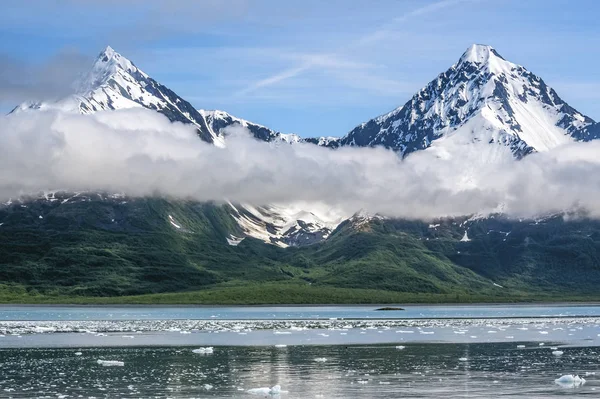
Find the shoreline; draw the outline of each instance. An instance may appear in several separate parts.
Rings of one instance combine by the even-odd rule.
[[[600,306],[600,301],[532,301],[528,302],[480,302],[466,303],[462,302],[434,303],[401,303],[345,304],[341,303],[331,304],[244,304],[199,304],[181,303],[163,304],[159,303],[155,304],[117,303],[112,304],[104,303],[71,304],[67,303],[0,303],[0,309],[11,307],[29,307],[33,308],[56,307],[85,308],[112,308],[116,307],[123,308],[204,308],[208,309],[219,308],[300,308],[348,307],[375,308],[385,306],[412,307],[486,307],[490,306],[497,307],[505,306],[516,307],[575,307]],[[400,313],[405,310],[388,310],[379,312],[383,314],[392,313]]]

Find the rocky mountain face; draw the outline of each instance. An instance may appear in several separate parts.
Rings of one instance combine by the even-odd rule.
[[[111,296],[198,290],[213,287],[237,290],[242,283],[248,284],[246,293],[256,291],[256,286],[267,282],[282,289],[279,300],[289,304],[288,287],[308,287],[381,290],[431,295],[436,300],[499,298],[503,300],[540,295],[556,300],[554,294],[595,296],[600,282],[600,222],[580,216],[567,218],[552,216],[536,220],[510,220],[499,215],[421,221],[393,219],[358,211],[352,217],[310,204],[265,205],[204,203],[160,198],[134,198],[111,193],[55,191],[0,203],[0,292],[22,291],[29,295]],[[194,125],[203,141],[226,147],[229,128],[244,127],[258,140],[284,144],[308,143],[333,148],[344,146],[386,146],[404,155],[457,141],[463,144],[478,142],[489,143],[491,149],[509,147],[517,159],[535,151],[544,151],[572,141],[585,141],[600,138],[600,125],[566,104],[544,81],[522,67],[507,61],[489,46],[475,45],[468,49],[457,63],[413,96],[404,106],[359,126],[342,138],[304,138],[279,132],[220,111],[200,111],[109,47],[102,52],[74,95],[53,103],[20,104],[13,113],[50,109],[87,114],[100,111],[142,107],[158,111],[172,120]],[[235,298],[247,298],[235,291]]]
[[[53,110],[86,114],[103,111],[142,107],[156,111],[166,116],[169,120],[195,125],[200,138],[217,146],[226,146],[226,139],[229,129],[243,127],[258,140],[272,143],[291,144],[306,142],[321,145],[327,145],[335,142],[337,138],[326,137],[305,139],[297,135],[278,132],[266,127],[231,115],[224,111],[196,109],[188,102],[171,90],[150,77],[132,62],[109,47],[99,54],[90,71],[77,85],[76,93],[56,102],[34,103],[24,103],[16,107],[12,112],[26,112],[38,110]],[[232,232],[228,242],[232,245],[236,245],[246,236],[257,238],[279,246],[306,245],[324,240],[338,223],[337,216],[332,220],[323,220],[310,210],[300,210],[291,205],[287,207],[273,205],[261,206],[253,206],[246,204],[238,204],[229,208],[232,215],[240,224],[241,234]],[[64,193],[72,197],[77,198],[77,193]]]
[[[210,143],[221,144],[222,140],[210,129],[204,117],[188,102],[171,90],[150,77],[131,62],[109,46],[100,53],[89,72],[77,86],[75,93],[65,98],[55,102],[33,103],[24,103],[16,107],[12,112],[51,109],[68,112],[79,112],[83,114],[88,114],[100,111],[113,110],[142,107],[157,111],[166,116],[170,120],[195,125],[200,138]]]
[[[487,142],[493,145],[509,146],[516,158],[535,151],[544,151],[572,141],[586,141],[600,137],[598,125],[590,118],[580,113],[566,103],[540,78],[525,68],[504,59],[494,48],[484,45],[472,45],[461,57],[457,63],[433,80],[417,93],[404,105],[390,112],[359,125],[339,141],[339,146],[384,146],[405,155],[435,145],[444,145],[440,138],[459,139],[465,142]]]
[[[541,79],[523,67],[505,60],[492,46],[473,45],[460,57],[459,61],[420,90],[403,106],[358,126],[342,138],[330,137],[303,138],[294,134],[286,134],[234,116],[223,111],[196,109],[188,102],[141,70],[129,60],[109,47],[100,53],[87,76],[79,83],[75,94],[53,103],[24,103],[15,108],[13,113],[49,109],[86,114],[107,110],[142,107],[160,112],[171,120],[195,125],[201,139],[219,146],[226,146],[227,136],[233,128],[243,127],[258,140],[272,143],[287,144],[309,143],[330,148],[349,146],[383,146],[394,150],[403,156],[415,151],[452,144],[459,140],[460,144],[480,142],[489,143],[492,150],[507,146],[518,159],[534,151],[544,151],[572,141],[586,141],[600,137],[600,125],[567,104]],[[239,231],[227,240],[232,245],[236,245],[245,237],[253,237],[278,246],[295,246],[315,243],[326,239],[344,219],[338,215],[330,216],[314,209],[300,209],[292,205],[276,205],[256,206],[248,204],[230,204],[231,215],[238,223]],[[362,215],[359,223],[349,223],[363,229],[373,217]],[[356,222],[358,213],[350,221]]]

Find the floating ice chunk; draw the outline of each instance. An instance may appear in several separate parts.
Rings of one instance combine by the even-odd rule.
[[[275,344],[277,345],[273,345],[277,348],[285,348],[288,346],[284,344]]]
[[[180,331],[180,334],[191,334],[191,332],[189,331]]]
[[[368,382],[368,380],[357,380],[357,383],[362,384],[367,384]]]
[[[104,360],[97,360],[97,363],[103,366],[109,367],[110,366],[124,366],[124,362],[122,361]]]
[[[563,351],[555,350],[556,351],[552,351],[552,355],[557,356],[562,356],[564,352]]]
[[[82,356],[82,352],[75,352],[74,355],[77,356]]]
[[[527,346],[523,345],[517,345],[517,348],[524,348]]]
[[[209,390],[213,389],[213,385],[209,384],[204,384],[204,389]]]
[[[540,331],[539,333],[543,335],[547,335],[549,333],[546,331]]]
[[[212,347],[203,347],[196,349],[192,350],[193,353],[198,354],[213,354],[214,350],[214,348]]]
[[[555,380],[555,383],[560,386],[566,388],[576,388],[581,386],[585,384],[586,380],[582,378],[577,375],[564,375],[559,378]]]
[[[280,385],[276,385],[270,388],[269,387],[253,388],[246,391],[248,393],[253,395],[274,396],[278,395],[285,392],[281,390],[281,386]]]
[[[541,346],[544,346],[546,344],[542,342],[537,345]]]
[[[327,360],[327,358],[321,357],[319,358],[315,358],[314,361],[319,362],[326,362]]]
[[[464,362],[468,361],[468,358],[464,357],[462,357],[458,359],[459,361]]]
[[[53,327],[49,327],[37,326],[32,330],[36,333],[48,333],[55,332],[57,328]]]
[[[401,350],[405,349],[405,346],[400,345],[395,347],[397,348],[395,349]]]

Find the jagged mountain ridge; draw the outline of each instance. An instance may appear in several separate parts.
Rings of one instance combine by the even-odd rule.
[[[208,111],[201,109],[197,110],[189,103],[165,86],[157,82],[127,59],[108,46],[97,58],[88,74],[78,83],[74,94],[55,102],[37,103],[24,103],[16,107],[12,112],[24,112],[38,110],[54,110],[87,114],[96,112],[141,107],[160,112],[172,121],[195,125],[200,138],[221,147],[226,145],[227,128],[240,126],[248,130],[256,139],[267,142],[292,144],[306,142],[324,145],[334,142],[337,138],[325,137],[306,139],[294,134],[285,134],[218,110]],[[246,236],[253,237],[280,246],[305,245],[320,241],[326,238],[340,221],[323,220],[310,211],[292,210],[279,206],[254,206],[247,204],[238,204],[229,208],[232,215],[239,224],[244,236],[238,237],[231,232],[228,241],[231,245],[236,245]]]
[[[173,121],[196,125],[200,137],[204,140],[219,146],[225,145],[224,131],[227,127],[239,125],[248,129],[256,139],[269,142],[278,141],[290,143],[307,142],[325,145],[337,139],[329,137],[321,137],[305,139],[295,134],[285,134],[237,117],[220,110],[208,111],[194,108],[190,103],[165,86],[156,81],[140,69],[132,62],[109,46],[99,54],[90,71],[80,82],[76,83],[75,93],[67,97],[54,102],[22,103],[10,112],[19,112],[38,109],[40,110],[49,109],[86,114],[102,111],[142,107],[157,111]]]
[[[294,144],[304,142],[332,148],[344,146],[372,146],[381,145],[398,151],[403,155],[439,144],[442,138],[466,136],[474,140],[509,146],[517,158],[534,151],[541,151],[571,140],[589,140],[600,136],[600,125],[573,109],[539,78],[520,66],[506,61],[491,46],[473,45],[463,55],[458,62],[416,94],[406,105],[359,126],[341,139],[332,137],[302,138],[294,134],[285,134],[221,111],[196,110],[187,102],[140,70],[130,61],[109,47],[100,54],[90,72],[80,84],[76,94],[54,103],[22,104],[14,112],[36,109],[53,108],[84,113],[135,107],[143,107],[164,113],[170,120],[196,124],[200,138],[219,146],[226,145],[227,127],[243,126],[256,138],[263,141]],[[246,235],[279,245],[293,245],[316,242],[327,237],[336,226],[329,220],[290,220],[293,214],[275,206],[257,207],[239,203],[233,213]],[[288,232],[280,230],[295,223],[295,227]],[[527,118],[541,115],[546,118]]]
[[[150,77],[131,62],[109,46],[100,53],[88,74],[77,85],[75,93],[56,102],[24,103],[16,107],[12,112],[21,112],[34,109],[53,109],[66,112],[78,112],[84,114],[89,114],[100,111],[123,109],[142,107],[154,110],[164,115],[170,120],[195,125],[200,138],[210,143],[222,144],[222,140],[210,130],[204,117],[189,103],[165,86]]]
[[[563,101],[553,89],[547,86],[544,81],[523,67],[505,60],[493,47],[484,45],[472,45],[455,64],[419,91],[404,105],[390,112],[359,125],[340,140],[339,146],[384,146],[397,151],[404,155],[430,147],[437,140],[444,137],[459,136],[467,137],[474,141],[481,141],[508,146],[517,158],[534,151],[544,151],[572,141],[586,141],[600,137],[598,125],[590,118],[580,113]]]

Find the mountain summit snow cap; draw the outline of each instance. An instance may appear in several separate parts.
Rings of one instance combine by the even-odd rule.
[[[116,76],[125,72],[133,76],[139,76],[147,79],[148,76],[140,70],[129,60],[114,50],[111,46],[107,46],[97,57],[90,71],[80,84],[77,90],[78,94],[86,94],[106,84]]]
[[[459,61],[459,63],[468,62],[480,64],[484,64],[489,62],[491,58],[498,58],[505,61],[505,59],[501,56],[498,53],[492,46],[480,44],[473,44],[464,52]]]

